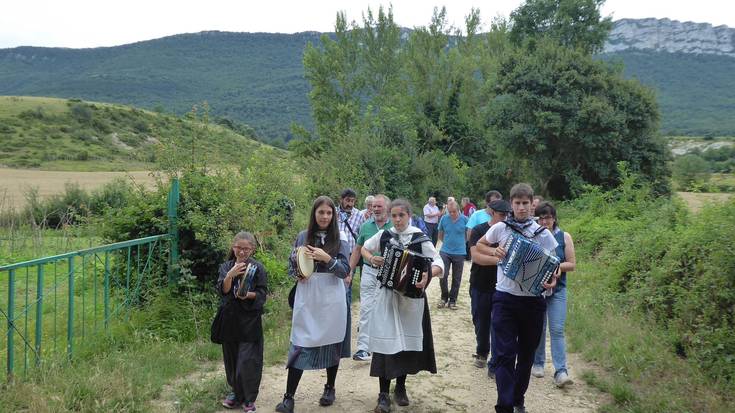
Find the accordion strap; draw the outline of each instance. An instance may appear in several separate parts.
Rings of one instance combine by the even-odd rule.
[[[530,239],[534,238],[543,232],[546,228],[543,226],[541,226],[534,231],[530,237],[528,236],[520,226],[513,222],[505,221],[506,226],[510,228],[524,237]]]

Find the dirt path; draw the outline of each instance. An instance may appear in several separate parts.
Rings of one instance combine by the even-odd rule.
[[[434,375],[424,372],[408,377],[407,384],[411,405],[404,408],[393,406],[396,412],[492,412],[496,399],[495,382],[487,377],[485,369],[476,368],[472,365],[475,342],[468,295],[469,267],[466,263],[458,305],[458,310],[440,309],[436,307],[440,291],[439,283],[434,279],[428,291],[436,351],[438,373]],[[318,403],[326,378],[325,371],[306,371],[301,381],[295,398],[297,412],[371,412],[376,404],[378,389],[378,380],[369,376],[369,362],[359,362],[343,358],[337,380],[337,400],[332,408],[319,407]],[[586,385],[578,376],[588,368],[576,354],[568,354],[568,361],[575,383],[562,390],[556,388],[551,381],[552,368],[547,361],[546,377],[541,379],[532,377],[526,400],[526,406],[529,412],[573,412],[593,412],[609,400],[608,396]],[[265,368],[257,404],[259,412],[273,412],[285,389],[287,371],[282,364]],[[196,377],[200,380],[205,376],[225,375],[220,363],[214,370],[198,373]],[[353,352],[355,347],[356,316],[359,312],[359,303],[353,304]]]

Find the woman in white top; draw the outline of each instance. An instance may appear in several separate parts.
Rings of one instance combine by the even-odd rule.
[[[380,285],[377,294],[369,325],[369,351],[373,354],[370,375],[380,379],[380,391],[375,412],[380,413],[390,412],[389,388],[392,379],[397,379],[394,394],[396,403],[401,406],[407,406],[409,401],[406,391],[405,382],[407,374],[415,374],[423,370],[436,374],[436,365],[428,302],[425,294],[420,298],[409,298],[398,292]],[[419,229],[410,225],[411,207],[409,201],[398,199],[391,202],[390,212],[393,227],[387,230],[382,230],[366,241],[362,249],[363,258],[376,267],[385,263],[381,253],[389,243],[398,244],[433,259],[430,273],[424,272],[416,287],[422,289],[427,288],[432,276],[443,275],[443,263],[431,240]]]

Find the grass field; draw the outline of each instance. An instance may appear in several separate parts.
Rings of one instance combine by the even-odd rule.
[[[113,172],[84,172],[48,171],[0,168],[0,210],[21,209],[26,205],[25,194],[30,188],[37,188],[41,198],[45,199],[52,195],[63,192],[65,183],[76,183],[82,188],[89,191],[100,187],[106,183],[120,177],[132,179],[137,184],[152,187],[155,181],[154,177],[147,171]]]
[[[734,194],[724,193],[706,193],[684,192],[677,192],[677,195],[681,197],[693,212],[698,213],[704,206],[712,204],[724,202],[731,198]]]

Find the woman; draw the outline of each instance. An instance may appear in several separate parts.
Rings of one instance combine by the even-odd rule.
[[[232,391],[222,402],[223,406],[231,409],[242,405],[245,412],[254,412],[262,374],[263,362],[263,336],[261,320],[267,292],[267,275],[263,264],[251,258],[257,243],[250,232],[239,232],[234,238],[231,249],[226,261],[220,266],[217,290],[222,296],[220,334],[222,341],[224,363],[227,381]],[[248,272],[248,264],[252,268]]]
[[[344,279],[349,273],[349,248],[345,242],[340,240],[336,209],[333,200],[326,196],[320,196],[314,201],[310,216],[308,229],[299,233],[289,260],[289,276],[298,280],[294,301],[290,345],[287,364],[288,378],[283,401],[276,406],[276,411],[286,413],[294,412],[294,396],[304,370],[327,369],[327,382],[318,404],[329,407],[336,399],[335,384],[340,358],[350,357],[349,320]],[[314,273],[307,279],[298,279],[297,274],[296,250],[301,246],[306,246],[307,250],[306,255],[315,261]]]
[[[422,298],[409,298],[393,290],[379,286],[369,324],[369,351],[373,353],[370,375],[379,378],[380,390],[375,413],[386,413],[391,411],[391,401],[389,395],[390,383],[392,379],[396,379],[394,395],[397,404],[401,406],[409,405],[405,384],[407,374],[415,374],[423,370],[436,374],[436,365],[428,303],[425,293]],[[443,263],[430,238],[419,229],[410,225],[411,215],[411,207],[408,201],[399,198],[391,202],[390,212],[393,227],[387,230],[382,230],[366,241],[362,249],[363,258],[374,267],[382,266],[384,259],[380,253],[390,243],[398,244],[432,258],[431,274],[424,272],[416,287],[426,289],[432,276],[440,276],[443,272]]]
[[[576,264],[574,245],[571,235],[558,227],[556,211],[553,205],[548,202],[541,201],[535,209],[539,224],[550,230],[557,241],[556,255],[561,260],[560,268],[561,274],[551,295],[546,297],[547,308],[540,342],[535,353],[534,362],[532,373],[535,377],[544,377],[545,352],[545,337],[547,318],[550,334],[552,361],[555,369],[554,382],[560,388],[572,383],[567,371],[564,330],[567,308],[566,273],[575,270]]]

